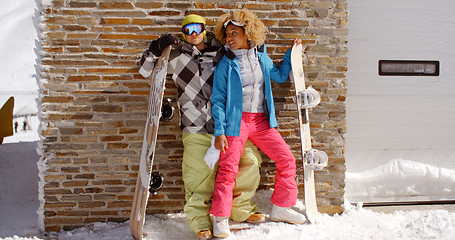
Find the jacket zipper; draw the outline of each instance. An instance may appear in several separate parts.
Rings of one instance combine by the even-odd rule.
[[[256,79],[254,69],[252,65],[251,60],[250,60],[248,52],[247,53],[247,58],[250,66],[251,72],[252,70],[253,80],[252,95],[250,103],[250,107],[249,111],[251,114],[252,109],[252,105],[254,97],[254,92],[256,81]]]

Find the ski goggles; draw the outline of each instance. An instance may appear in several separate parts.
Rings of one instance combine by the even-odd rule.
[[[182,27],[182,33],[184,33],[186,35],[191,35],[194,31],[197,35],[198,34],[202,33],[205,29],[205,28],[204,24],[200,23],[190,23],[192,24],[188,24]]]
[[[232,19],[228,19],[230,20],[227,20],[223,25],[225,29],[229,24],[232,24],[236,26],[243,27],[245,26],[245,24],[238,22]]]

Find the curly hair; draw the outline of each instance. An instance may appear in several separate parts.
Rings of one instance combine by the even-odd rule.
[[[217,22],[215,26],[214,32],[216,37],[223,45],[226,44],[226,30],[224,26],[225,22],[232,19],[236,22],[243,23],[246,36],[248,37],[248,39],[259,45],[263,45],[265,38],[265,33],[266,29],[264,23],[258,18],[256,14],[252,12],[247,9],[243,9],[239,10],[236,10],[231,13],[225,14],[220,17]]]

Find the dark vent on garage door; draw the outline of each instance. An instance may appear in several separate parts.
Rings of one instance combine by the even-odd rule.
[[[439,76],[439,72],[440,66],[439,61],[431,61],[409,60],[379,60],[378,71],[380,76]]]

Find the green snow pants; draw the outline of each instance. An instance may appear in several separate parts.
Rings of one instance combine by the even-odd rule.
[[[218,167],[218,162],[212,171],[204,161],[204,157],[211,144],[212,134],[191,133],[183,132],[182,137],[184,148],[182,167],[182,172],[185,190],[185,197],[186,203],[184,207],[184,211],[187,217],[191,230],[197,233],[198,231],[212,228],[209,212],[211,205],[211,198],[214,192],[214,187],[216,175]],[[233,204],[231,214],[231,220],[238,222],[243,222],[252,214],[258,211],[256,205],[251,199],[255,194],[260,181],[260,173],[259,169],[262,159],[257,148],[249,139],[246,143],[239,165],[239,171],[236,177],[236,185],[233,191]]]

